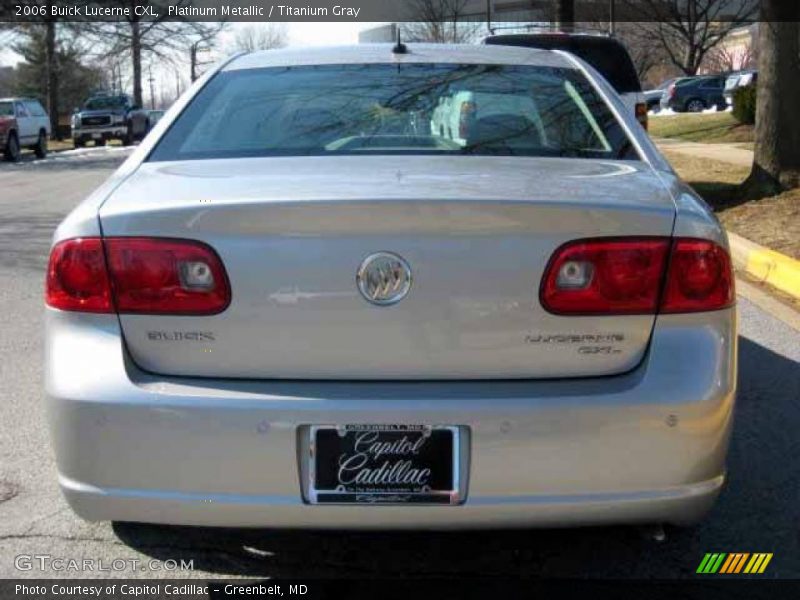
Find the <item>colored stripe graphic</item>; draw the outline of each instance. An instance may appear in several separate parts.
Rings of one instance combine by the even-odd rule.
[[[722,573],[728,573],[731,566],[735,561],[738,555],[734,554],[729,554],[728,557],[723,564],[719,572]]]
[[[697,570],[697,573],[710,574],[717,573],[724,560],[727,555],[726,553],[707,553]]]
[[[706,553],[696,571],[699,574],[738,574],[742,573],[747,574],[761,574],[765,572],[767,566],[773,557],[773,553]]]

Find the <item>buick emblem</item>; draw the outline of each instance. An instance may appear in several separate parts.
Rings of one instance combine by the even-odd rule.
[[[412,281],[411,269],[408,264],[402,257],[390,252],[378,252],[367,257],[358,268],[356,279],[359,290],[366,300],[377,305],[390,305],[398,302],[408,294]]]

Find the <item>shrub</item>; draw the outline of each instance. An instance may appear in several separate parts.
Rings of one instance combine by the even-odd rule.
[[[754,124],[756,112],[756,86],[751,85],[736,89],[733,94],[733,115],[740,123],[747,124]]]

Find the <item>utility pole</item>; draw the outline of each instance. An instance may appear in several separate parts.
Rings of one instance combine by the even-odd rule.
[[[149,76],[148,78],[150,90],[150,99],[151,109],[155,110],[154,95],[154,79],[152,73],[152,64],[148,64],[148,70]]]
[[[609,34],[614,37],[615,33],[615,0],[609,0],[610,4],[609,9]]]

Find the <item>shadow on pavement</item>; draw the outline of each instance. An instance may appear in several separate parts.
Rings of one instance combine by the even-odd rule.
[[[380,532],[241,530],[114,523],[113,530],[123,543],[156,559],[194,560],[194,568],[218,574],[287,578],[330,577],[519,576],[639,578],[692,577],[705,552],[775,552],[769,568],[769,577],[800,577],[797,529],[800,515],[800,435],[800,365],[745,338],[740,338],[740,390],[729,464],[729,481],[713,511],[701,525],[687,529],[667,528],[667,540],[659,544],[644,537],[633,526],[555,530],[518,530],[455,532]]]

